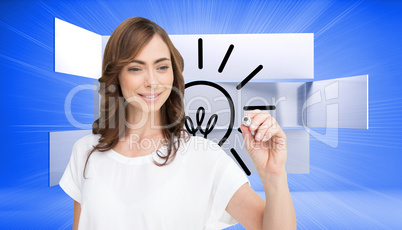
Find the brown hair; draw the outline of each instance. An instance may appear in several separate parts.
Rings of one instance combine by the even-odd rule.
[[[105,48],[102,66],[102,75],[99,79],[100,86],[99,93],[101,96],[101,106],[99,119],[94,122],[92,126],[92,133],[101,135],[98,144],[88,153],[83,174],[85,179],[85,169],[90,155],[95,151],[105,152],[116,146],[121,135],[125,133],[125,123],[122,117],[126,115],[125,107],[123,103],[125,101],[119,83],[118,76],[124,66],[130,63],[147,43],[152,39],[155,34],[159,34],[170,50],[174,79],[171,94],[160,109],[162,121],[163,133],[164,138],[167,143],[167,156],[157,155],[165,161],[161,165],[154,160],[154,164],[161,166],[167,165],[171,154],[173,160],[180,145],[180,141],[177,141],[177,147],[174,143],[175,137],[179,139],[185,134],[190,137],[188,131],[183,128],[185,120],[184,105],[183,99],[185,86],[183,75],[184,63],[182,56],[174,46],[165,30],[152,21],[141,17],[132,17],[122,22],[114,31],[110,37]]]

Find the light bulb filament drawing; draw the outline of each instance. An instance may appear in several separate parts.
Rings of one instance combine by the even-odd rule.
[[[199,132],[204,135],[204,138],[207,138],[207,135],[212,132],[217,122],[218,116],[217,114],[213,114],[209,119],[206,126],[205,130],[200,126],[202,125],[205,115],[205,110],[203,107],[199,107],[196,114],[196,121],[197,125],[195,128],[191,118],[188,116],[186,116],[185,125],[188,132],[194,136],[196,135],[197,131],[201,131]]]

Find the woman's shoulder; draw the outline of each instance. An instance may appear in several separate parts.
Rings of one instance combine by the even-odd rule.
[[[91,134],[86,135],[80,138],[75,142],[74,147],[74,148],[79,149],[84,149],[93,148],[93,146],[97,145],[101,136],[100,134],[95,134],[91,133]]]

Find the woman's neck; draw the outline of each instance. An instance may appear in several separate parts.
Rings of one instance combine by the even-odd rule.
[[[126,131],[125,136],[128,137],[135,135],[139,139],[163,136],[162,122],[160,110],[156,111],[146,112],[140,111],[133,109],[128,109],[126,119]]]

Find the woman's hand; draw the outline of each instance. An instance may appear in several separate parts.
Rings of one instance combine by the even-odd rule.
[[[242,135],[245,142],[245,147],[249,154],[260,176],[263,177],[279,176],[285,172],[285,165],[287,157],[287,142],[286,135],[280,127],[275,118],[270,115],[267,111],[254,110],[247,113],[246,115],[253,119],[251,124],[249,127],[242,125],[240,127],[242,131]],[[254,131],[254,135],[252,135],[251,131]]]

